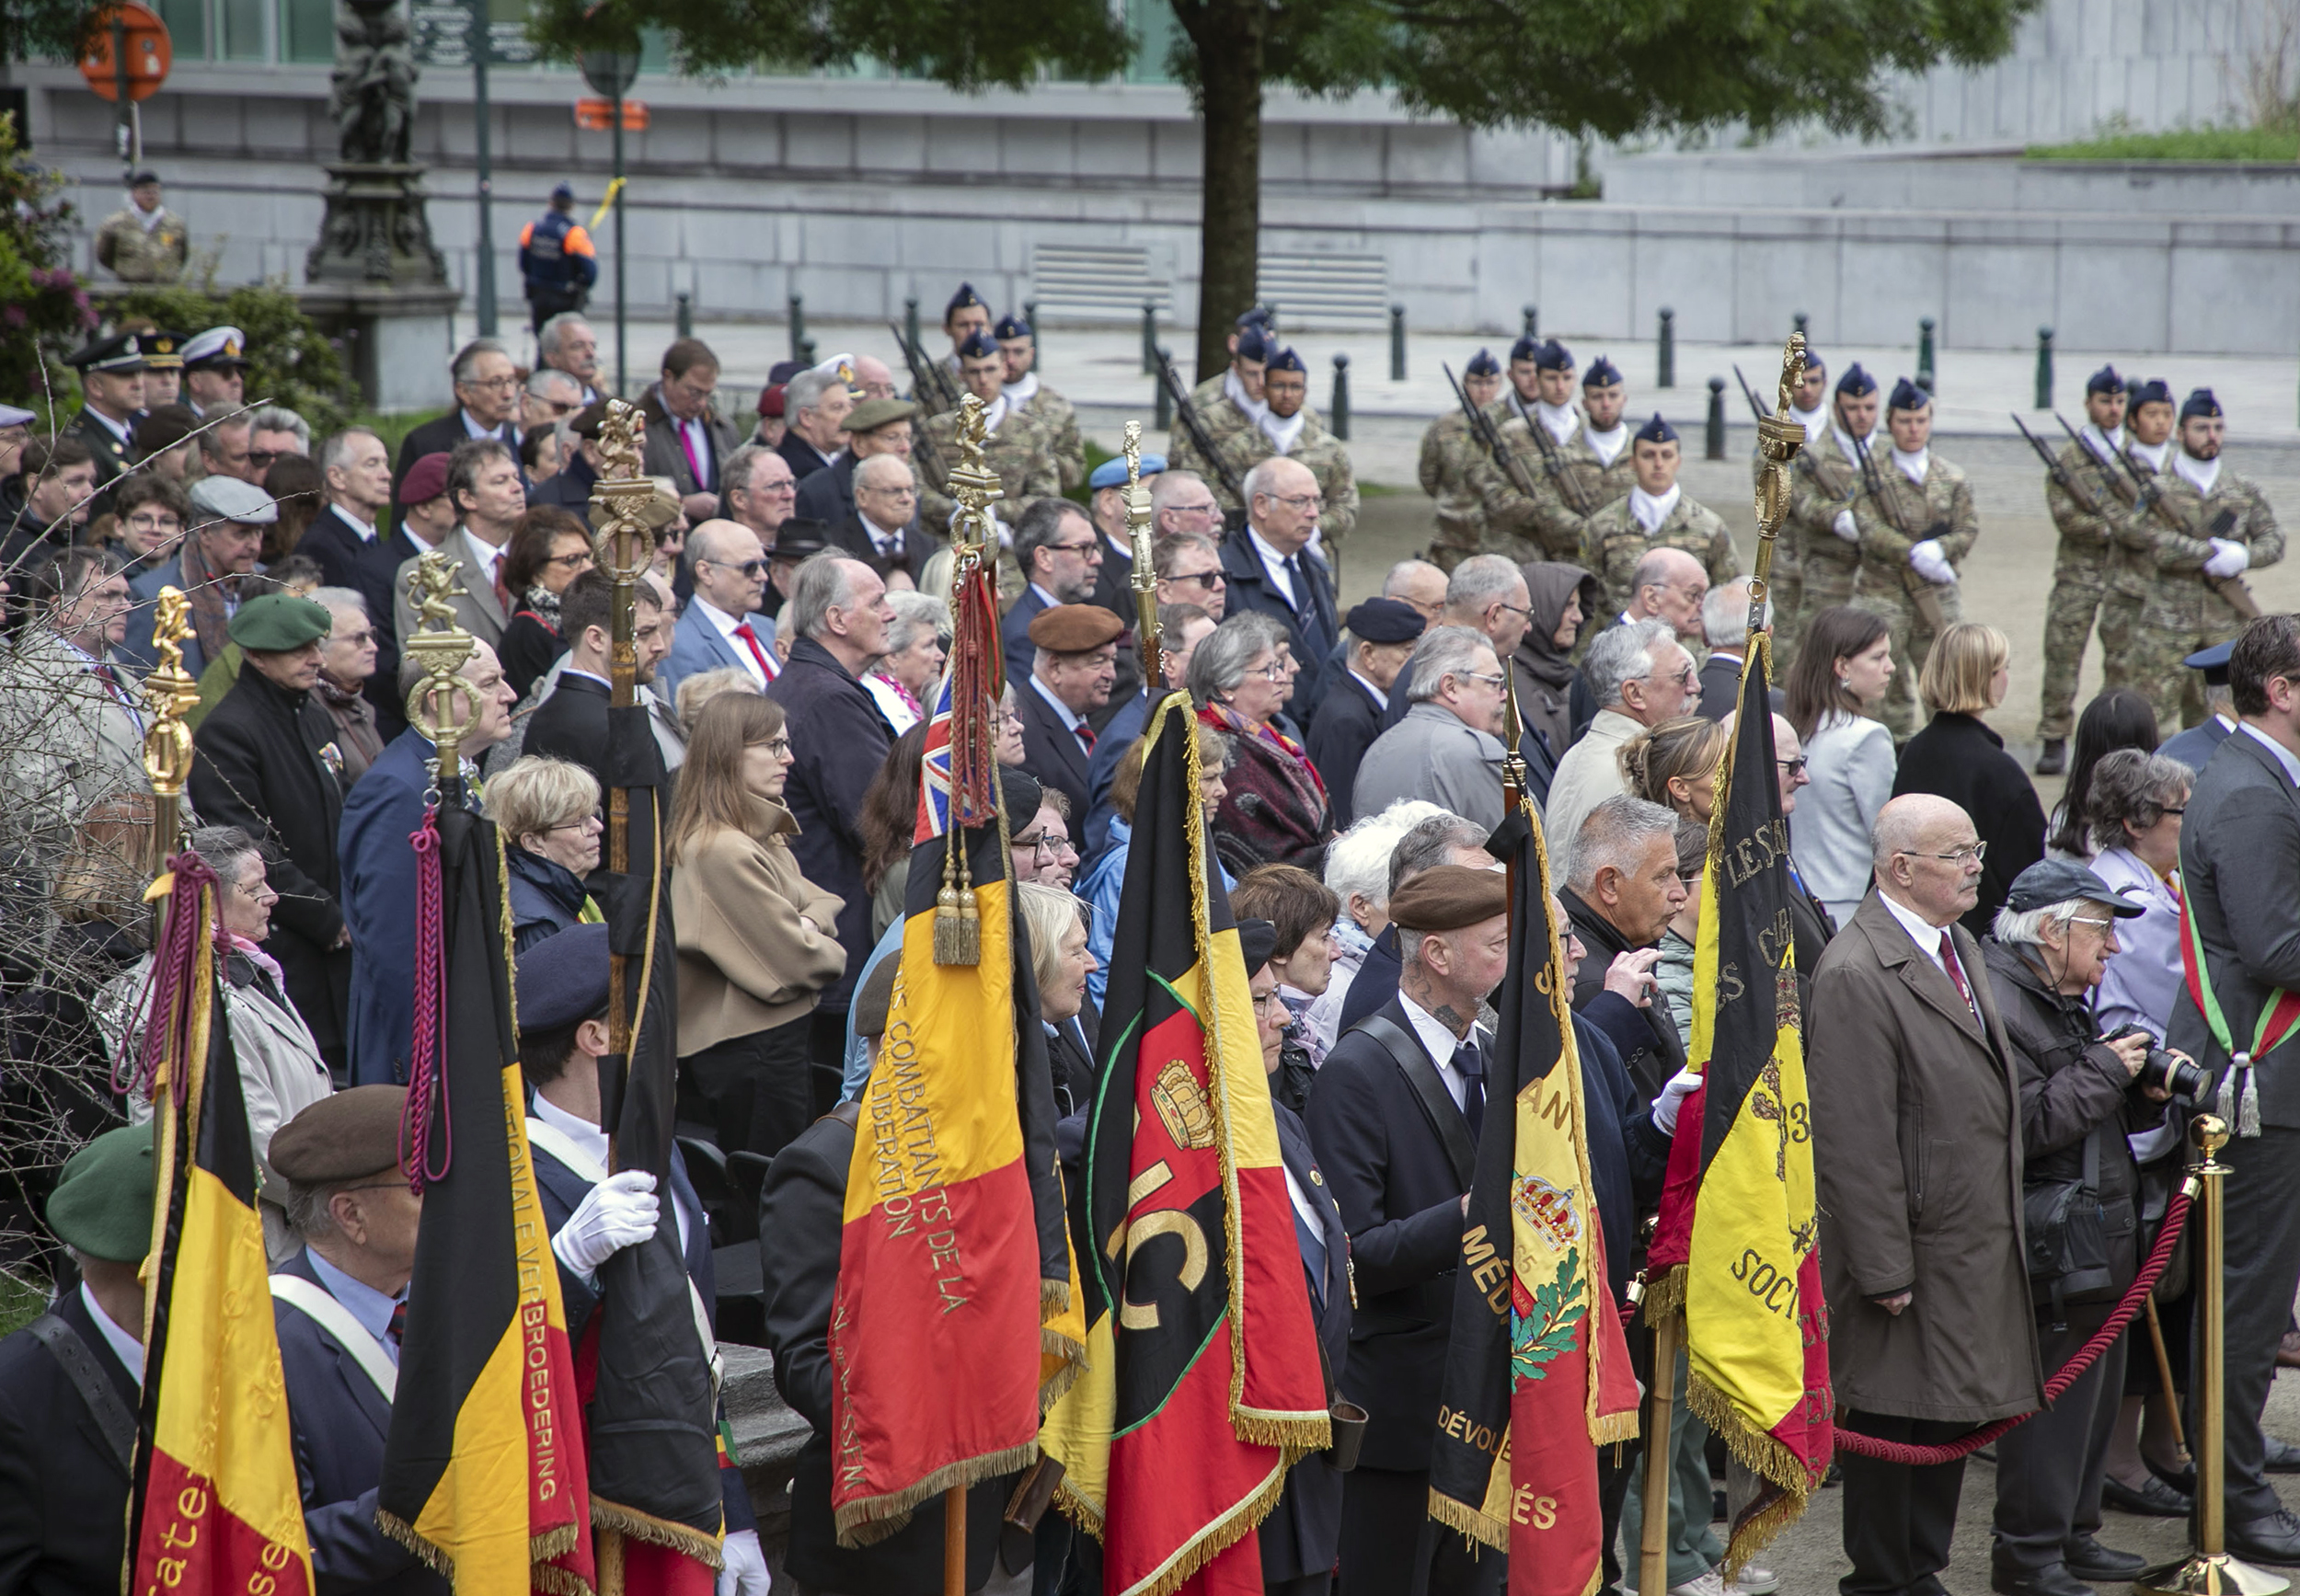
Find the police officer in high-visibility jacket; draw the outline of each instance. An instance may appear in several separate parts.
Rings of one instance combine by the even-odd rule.
[[[585,228],[572,215],[576,197],[570,185],[563,181],[554,188],[548,212],[523,228],[520,242],[520,262],[535,329],[538,332],[552,316],[583,308],[599,272],[595,248]]]

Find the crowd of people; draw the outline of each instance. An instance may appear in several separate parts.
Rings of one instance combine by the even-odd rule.
[[[705,342],[673,342],[638,405],[656,553],[634,614],[637,693],[660,752],[674,928],[679,1116],[692,1155],[766,1169],[759,1231],[767,1337],[785,1399],[817,1428],[794,1487],[788,1571],[803,1591],[931,1589],[931,1511],[868,1557],[838,1545],[829,1523],[826,1267],[811,1191],[845,1168],[834,1124],[872,1068],[899,947],[926,725],[950,639],[947,473],[959,406],[979,400],[1004,498],[996,505],[1006,683],[997,707],[1003,803],[1056,1087],[1066,1112],[1085,1107],[1100,1066],[1099,1020],[1155,694],[1186,693],[1195,712],[1216,882],[1246,925],[1260,1048],[1317,1195],[1296,1183],[1307,1233],[1330,1207],[1355,1272],[1338,1388],[1372,1416],[1358,1467],[1304,1471],[1263,1545],[1270,1587],[1355,1596],[1501,1589],[1501,1559],[1473,1557],[1427,1516],[1456,1254],[1507,947],[1497,863],[1504,763],[1514,751],[1544,823],[1603,1172],[1617,1291],[1689,1087],[1701,876],[1752,626],[1770,628],[1778,683],[1771,706],[1844,1422],[1915,1442],[2040,1407],[2043,1381],[2132,1280],[2191,1107],[2150,1063],[2178,1050],[2236,1080],[2230,1233],[2230,1542],[2244,1556],[2300,1564],[2300,1528],[2261,1471],[2300,1463],[2259,1428],[2286,1338],[2300,1242],[2283,1139],[2300,1134],[2273,1042],[2225,1071],[2242,1034],[2299,976],[2288,875],[2262,862],[2300,857],[2300,635],[2289,616],[2246,627],[2202,582],[2143,581],[2136,614],[2100,621],[2121,659],[2180,643],[2183,666],[2129,672],[2075,718],[2065,797],[2053,814],[1987,723],[2009,689],[2010,645],[1995,628],[1959,618],[1956,568],[1978,529],[1956,468],[1930,452],[1928,396],[1814,361],[1797,394],[1809,441],[1777,568],[1777,613],[1756,606],[1729,535],[1676,485],[1679,443],[1660,417],[1632,428],[1618,372],[1550,340],[1468,371],[1472,398],[1491,406],[1502,456],[1441,420],[1423,456],[1440,506],[1430,557],[1343,608],[1329,557],[1350,534],[1358,494],[1346,454],[1303,400],[1301,364],[1255,313],[1168,449],[1141,462],[1152,505],[1158,682],[1145,682],[1119,461],[1088,469],[1074,410],[1036,372],[1030,327],[970,290],[908,395],[866,353],[776,371],[745,428],[719,407],[719,361]],[[237,328],[114,330],[75,356],[87,407],[53,436],[0,431],[11,662],[0,676],[12,914],[70,941],[96,975],[28,997],[96,1016],[91,1129],[143,1111],[105,1090],[149,1020],[138,681],[164,585],[190,601],[182,663],[197,684],[185,844],[216,872],[226,993],[276,1268],[332,1296],[395,1363],[416,1201],[376,1128],[395,1112],[410,1060],[417,862],[409,841],[430,798],[409,571],[421,555],[454,567],[478,712],[462,742],[466,799],[500,829],[535,1141],[570,1302],[669,1200],[704,1268],[715,1215],[684,1182],[606,1175],[595,1074],[575,1056],[604,1052],[604,803],[615,596],[585,521],[609,402],[599,392],[595,336],[572,311],[539,316],[542,364],[522,373],[503,345],[475,340],[448,372],[454,405],[394,456],[375,431],[313,438],[298,417],[244,409]],[[1995,1588],[2037,1596],[2129,1576],[2139,1561],[2096,1539],[2104,1503],[2123,1512],[2191,1511],[2194,1479],[2171,1427],[2184,1384],[2187,1298],[2164,1298],[2175,1390],[2121,1349],[1998,1452]],[[142,1318],[121,1213],[151,1181],[119,1133],[98,1135],[33,1198],[72,1261],[27,1257],[57,1280],[57,1319],[96,1367],[132,1390]],[[1843,1467],[1848,1596],[1938,1590],[1962,1465]],[[1712,1437],[1681,1401],[1667,1502],[1646,1503],[1619,1458],[1604,1474],[1609,1579],[1646,1512],[1667,1515],[1671,1596],[1761,1596],[1779,1579],[1760,1565],[1727,1579],[1710,1527]],[[436,1579],[352,1521],[374,1469],[362,1425],[305,1420],[289,1361],[322,1581],[348,1590],[413,1590]],[[0,1589],[101,1583],[119,1562],[119,1516],[51,1513],[0,1446]],[[0,1348],[0,1427],[60,1433],[57,1357],[38,1335]],[[2054,1275],[2037,1259],[2038,1195],[2075,1185],[2107,1216],[2105,1256]],[[2096,503],[2102,570],[2187,557],[2147,506],[2110,514]],[[2219,414],[2192,397],[2160,501],[2251,492],[2183,466],[2216,455]],[[2215,580],[2282,551],[2258,495],[2200,546]],[[985,1562],[971,1588],[1083,1589],[1090,1556],[1041,1535],[1037,1568]],[[730,1485],[727,1592],[758,1596],[765,1570],[739,1485]],[[2164,448],[2156,388],[2135,395],[2131,449]],[[283,1345],[343,1326],[281,1297]],[[2118,448],[2122,384],[2097,380],[2093,420]]]

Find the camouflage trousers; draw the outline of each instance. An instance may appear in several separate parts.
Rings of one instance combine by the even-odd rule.
[[[1902,591],[1881,591],[1871,589],[1861,591],[1852,601],[1853,607],[1887,617],[1894,671],[1882,703],[1871,713],[1889,727],[1897,744],[1905,741],[1918,727],[1916,682],[1938,633],[1921,618],[1913,601]],[[1961,588],[1954,584],[1936,588],[1946,626],[1962,621]]]
[[[2207,718],[2202,673],[2182,664],[2188,654],[2230,640],[2240,634],[2243,623],[2200,624],[2156,614],[2144,603],[2135,606],[2124,653],[2123,684],[2146,697],[2156,716],[2159,738],[2168,738]]]
[[[2075,717],[2075,701],[2084,654],[2099,612],[2102,612],[2106,580],[2105,560],[2098,551],[2086,555],[2063,554],[2056,564],[2053,587],[2048,599],[2043,635],[2044,667],[2038,732],[2042,741],[2064,741],[2072,734]]]
[[[1783,590],[1777,590],[1777,625],[1776,681],[1787,671],[1812,617],[1823,610],[1851,604],[1857,586],[1858,564],[1855,547],[1829,535],[1830,549],[1809,543],[1799,563],[1796,595],[1793,603]]]
[[[1436,512],[1427,556],[1429,561],[1449,574],[1465,559],[1482,552],[1484,526],[1482,514],[1462,514],[1442,503]]]

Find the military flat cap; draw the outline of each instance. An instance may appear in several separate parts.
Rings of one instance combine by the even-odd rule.
[[[1089,488],[1095,490],[1122,487],[1128,483],[1128,469],[1124,455],[1115,455],[1096,467],[1087,479]],[[1167,461],[1163,454],[1145,454],[1141,456],[1141,476],[1144,480],[1167,469]]]
[[[199,419],[187,406],[165,405],[155,408],[136,422],[132,436],[132,445],[139,458],[147,458],[151,455],[181,445],[200,427]]]
[[[1417,932],[1442,932],[1476,924],[1507,913],[1507,881],[1501,872],[1450,864],[1438,866],[1410,878],[1390,898],[1390,916],[1402,929]]]
[[[1904,377],[1897,380],[1888,400],[1888,409],[1898,411],[1911,411],[1924,408],[1931,403],[1931,394]]]
[[[983,303],[971,283],[962,282],[947,304],[944,319],[946,325],[952,316],[960,309],[983,306]]]
[[[143,353],[139,334],[123,332],[91,341],[64,358],[65,363],[80,371],[127,373],[144,371],[147,363]]]
[[[1124,623],[1112,612],[1098,604],[1075,603],[1052,606],[1040,613],[1029,624],[1027,635],[1033,645],[1052,653],[1086,653],[1115,641],[1126,629]]]
[[[2229,684],[2229,664],[2234,644],[2234,639],[2186,655],[2181,662],[2184,666],[2201,672],[2207,686],[2225,686]]]
[[[2172,405],[2174,401],[2168,385],[2163,379],[2148,379],[2139,382],[2136,387],[2128,385],[2131,405],[2134,408],[2151,404]]]
[[[956,351],[959,356],[965,359],[979,359],[997,355],[999,351],[995,342],[985,330],[978,329],[970,334],[959,346]]]
[[[1306,373],[1306,366],[1295,350],[1289,346],[1278,350],[1269,355],[1266,362],[1266,373],[1286,372]]]
[[[762,389],[756,407],[756,413],[763,418],[783,418],[786,414],[786,384],[775,383]]]
[[[276,1132],[267,1154],[272,1167],[292,1184],[311,1187],[354,1181],[397,1168],[401,1162],[400,1135],[407,1089],[397,1085],[365,1085],[340,1091],[306,1107]]]
[[[401,506],[414,506],[428,503],[445,493],[450,455],[444,451],[420,456],[410,466],[399,488],[398,499]]]
[[[1501,367],[1489,349],[1481,348],[1465,365],[1465,374],[1474,376],[1493,376],[1501,374]]]
[[[777,531],[774,545],[767,552],[771,561],[800,561],[831,548],[828,525],[820,520],[795,516],[786,520]]]
[[[1587,369],[1581,380],[1584,388],[1622,385],[1624,380],[1621,371],[1602,354]]]
[[[1835,386],[1835,392],[1841,396],[1859,397],[1875,393],[1879,387],[1875,378],[1863,368],[1858,362],[1855,362],[1842,373]]]
[[[2025,913],[2075,901],[2097,902],[2109,907],[2113,917],[2133,918],[2146,913],[2146,905],[2129,901],[2087,867],[2074,860],[2045,859],[2027,867],[2013,880],[2006,906],[2016,913]]]
[[[182,352],[185,341],[179,333],[156,329],[141,329],[138,334],[139,343],[147,367],[155,370],[179,370],[185,362]]]
[[[1348,612],[1344,624],[1352,637],[1361,641],[1380,645],[1399,644],[1418,640],[1427,626],[1421,612],[1400,600],[1378,597],[1361,602]]]
[[[1826,371],[1826,362],[1814,348],[1809,344],[1804,352],[1804,369]]]
[[[993,329],[994,335],[999,341],[1029,338],[1034,336],[1031,325],[1018,316],[1010,313],[997,320]]]
[[[2200,387],[2191,391],[2180,407],[2179,419],[2182,422],[2194,418],[2220,418],[2225,413],[2211,388]]]
[[[2121,393],[2124,391],[2124,381],[2111,365],[2105,365],[2087,378],[2085,390],[2087,396]]]
[[[515,1000],[519,1028],[523,1031],[544,1032],[560,1029],[601,1014],[607,1006],[610,989],[610,959],[607,929],[604,924],[576,924],[532,945],[516,959]]]
[[[5,404],[0,404],[0,429],[26,427],[37,419],[37,412]]]
[[[846,430],[852,434],[868,433],[894,423],[914,418],[917,412],[917,405],[903,399],[867,399],[856,406],[847,418]]]
[[[1575,363],[1572,354],[1561,342],[1553,339],[1546,341],[1535,358],[1536,369],[1553,371],[1570,371]]]
[[[1267,964],[1274,952],[1277,942],[1276,925],[1267,919],[1246,918],[1236,921],[1236,931],[1247,978],[1250,982]]]
[[[1275,346],[1265,329],[1258,325],[1249,325],[1240,330],[1234,351],[1234,360],[1261,362],[1268,360]]]
[[[196,512],[203,518],[224,520],[245,524],[274,524],[278,519],[277,502],[260,488],[236,477],[216,475],[203,477],[190,488],[190,501]]]
[[[44,1210],[50,1227],[66,1245],[95,1258],[120,1263],[140,1263],[151,1250],[155,1186],[152,1126],[146,1125],[113,1129],[80,1148],[64,1164]]]
[[[328,637],[333,619],[324,604],[282,591],[264,594],[241,604],[230,620],[227,629],[230,638],[247,650],[275,652],[295,650]]]
[[[1545,347],[1543,340],[1529,335],[1519,337],[1512,345],[1510,351],[1510,360],[1513,362],[1521,361],[1531,361],[1538,364]]]
[[[1679,435],[1661,413],[1657,411],[1635,434],[1635,442],[1652,443],[1674,442],[1679,441]]]
[[[243,355],[247,341],[245,333],[236,327],[223,326],[205,330],[192,337],[181,349],[186,370],[244,367],[248,363]]]

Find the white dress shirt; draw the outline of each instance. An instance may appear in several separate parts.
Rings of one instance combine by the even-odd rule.
[[[475,440],[485,439],[507,442],[515,446],[518,441],[515,434],[506,436],[510,430],[510,423],[489,428],[479,424],[467,409],[459,409],[459,416],[468,438]]]
[[[1901,902],[1888,893],[1880,891],[1877,895],[1890,913],[1907,933],[1918,950],[1926,955],[1937,969],[1947,974],[1947,968],[1942,956],[1943,939],[1949,928],[1932,925],[1916,911]],[[1972,971],[1964,970],[1960,959],[1960,972],[1963,974],[1969,993]]]
[[[1437,1068],[1437,1073],[1458,1108],[1466,1108],[1466,1081],[1452,1063],[1455,1051],[1465,1040],[1478,1039],[1474,1024],[1468,1037],[1456,1037],[1444,1023],[1428,1013],[1401,991],[1398,995],[1399,1005],[1409,1020],[1416,1037]]]
[[[1250,545],[1258,555],[1272,587],[1283,598],[1289,608],[1299,611],[1301,603],[1286,568],[1287,557],[1280,553],[1249,522],[1247,529]]]
[[[1030,685],[1046,704],[1051,706],[1067,729],[1075,735],[1080,727],[1087,725],[1087,718],[1072,710],[1058,698],[1042,679],[1033,673],[1029,678]]]
[[[378,535],[378,530],[375,524],[360,519],[340,504],[331,504],[331,508],[338,518],[352,530],[363,543],[374,543]],[[417,538],[410,539],[420,544],[421,540]]]
[[[487,544],[466,526],[461,529],[468,552],[468,557],[473,561],[476,579],[480,584],[491,591],[496,585],[500,566],[508,550]],[[474,579],[474,574],[466,574],[464,580],[467,589]]]
[[[2292,751],[2248,722],[2239,721],[2237,729],[2255,739],[2273,754],[2287,775],[2296,786],[2300,786],[2300,756],[2296,756]]]
[[[84,1280],[79,1287],[82,1303],[90,1315],[96,1326],[111,1350],[121,1361],[140,1388],[142,1383],[144,1361],[144,1348],[138,1339],[121,1327],[108,1315]]]
[[[1350,673],[1374,699],[1381,709],[1386,712],[1389,703],[1388,695],[1361,673],[1352,669]]]
[[[880,527],[866,514],[857,510],[857,515],[872,545],[881,557],[891,559],[902,557],[906,553],[904,534],[900,529],[889,530]]]
[[[602,1127],[557,1107],[538,1093],[533,1100],[533,1117],[567,1138],[577,1151],[591,1158],[601,1170],[608,1166],[608,1138]],[[688,1241],[689,1218],[684,1207],[675,1201],[667,1180],[659,1184],[658,1194],[662,1205],[671,1208],[677,1219],[683,1256]]]

